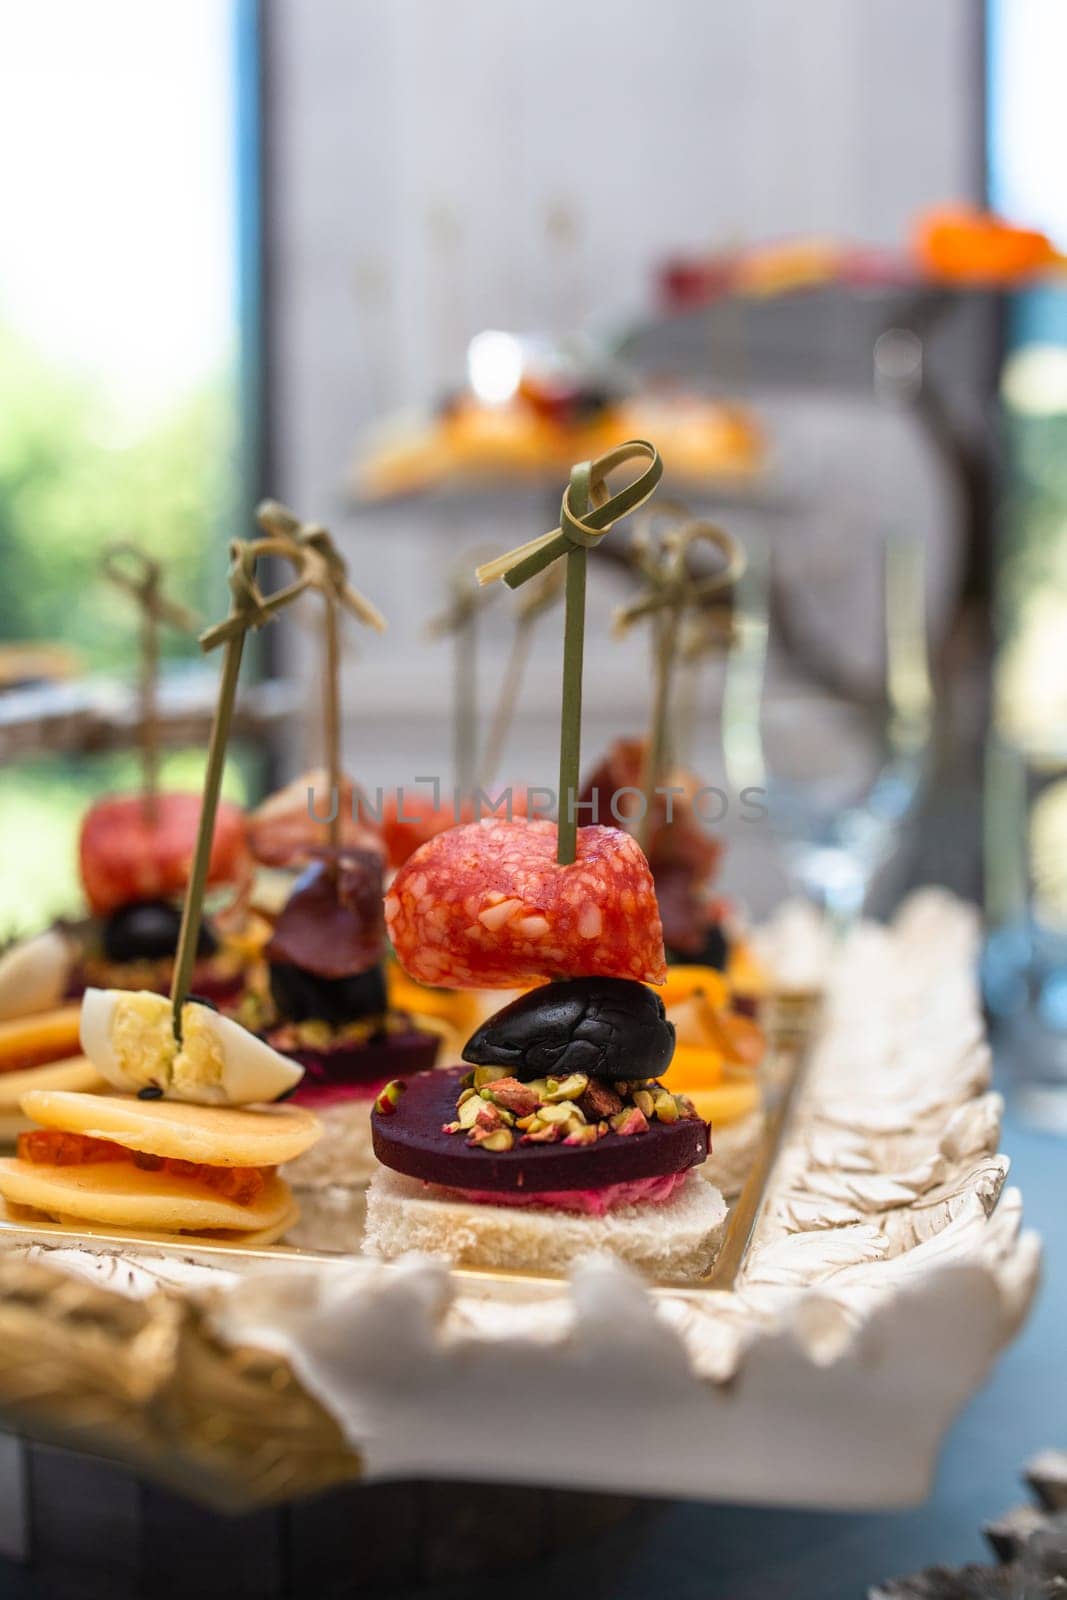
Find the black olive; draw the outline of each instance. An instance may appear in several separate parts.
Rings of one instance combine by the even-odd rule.
[[[675,1030],[658,995],[640,982],[612,978],[581,978],[556,982],[533,989],[491,1017],[472,1035],[463,1052],[463,1059],[475,1065],[505,1066],[520,1078],[566,1075],[576,1071],[600,1079],[621,1080],[660,1076],[669,1065],[675,1049]]]
[[[710,924],[706,930],[702,944],[696,951],[668,948],[668,960],[673,964],[696,964],[712,968],[721,972],[726,972],[730,953],[730,944],[722,927],[718,924]]]
[[[296,1023],[313,1019],[339,1025],[367,1016],[383,1014],[387,1008],[386,988],[383,970],[380,965],[353,976],[326,978],[289,963],[273,962],[270,966],[270,988],[273,1001],[281,1020]]]
[[[111,914],[103,923],[102,943],[105,959],[111,962],[154,961],[173,957],[176,953],[181,925],[181,909],[167,901],[151,900],[129,904]],[[197,957],[205,957],[215,954],[219,941],[208,924],[202,921],[197,947]]]
[[[726,972],[730,951],[729,941],[721,925],[713,923],[708,928],[704,946],[698,959],[699,963],[713,968],[719,971]]]

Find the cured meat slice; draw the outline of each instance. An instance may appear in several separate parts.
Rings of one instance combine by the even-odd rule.
[[[382,857],[374,851],[345,849],[333,860],[323,859],[312,863],[298,880],[279,918],[265,953],[270,961],[288,963],[326,978],[339,978],[364,972],[378,963],[383,955],[384,931],[382,920]]]
[[[476,807],[474,798],[464,798],[458,806],[454,796],[435,804],[428,794],[403,790],[395,791],[384,799],[382,829],[390,867],[400,868],[419,846],[455,825],[477,821],[496,812],[500,819],[506,820],[508,786],[493,786],[489,792],[489,800]],[[510,817],[521,817],[527,814],[528,796],[526,786],[512,785],[510,789]]]
[[[160,900],[185,892],[194,851],[202,801],[199,794],[167,793],[157,796],[155,817],[148,818],[140,794],[109,797],[93,806],[84,819],[79,844],[80,870],[92,913],[102,916],[135,901]],[[244,815],[236,804],[221,802],[217,811],[208,876],[208,885],[237,883],[247,868]]]
[[[657,876],[661,867],[681,866],[699,883],[715,874],[724,848],[700,816],[696,797],[708,792],[699,776],[687,768],[673,767],[658,787],[671,793],[658,793],[653,797],[648,832],[648,857]],[[602,824],[620,823],[636,829],[641,807],[641,788],[647,742],[643,737],[617,738],[586,782],[580,797],[580,804],[596,803],[595,820]]]
[[[392,794],[384,799],[382,828],[389,865],[395,868],[400,867],[419,847],[437,834],[454,825],[457,819],[454,804],[451,800],[436,806],[428,795]]]
[[[435,987],[512,988],[550,977],[602,976],[661,983],[666,975],[662,930],[650,868],[636,840],[620,830],[597,825],[579,829],[576,862],[563,867],[556,862],[557,828],[551,821],[489,820],[448,830],[421,846],[398,873],[385,900],[386,925],[399,961],[412,978]]]
[[[247,825],[249,848],[256,861],[267,867],[298,869],[312,861],[327,841],[327,822],[333,802],[328,775],[322,768],[304,774],[265,800],[248,818]],[[337,798],[340,820],[340,841],[343,848],[384,852],[381,833],[359,806],[354,806],[354,784],[346,776],[340,784]]]

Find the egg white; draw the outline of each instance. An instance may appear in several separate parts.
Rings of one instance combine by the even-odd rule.
[[[158,1085],[166,1098],[199,1104],[236,1106],[276,1100],[299,1083],[304,1070],[232,1020],[193,1000],[182,1007],[183,1044],[179,1047],[170,1029],[170,1001],[147,992],[88,989],[83,999],[80,1026],[81,1048],[100,1074],[113,1086],[135,1093],[150,1084]],[[141,1020],[145,1046],[134,1067],[123,1059],[115,1041],[116,1027],[134,1011]],[[211,1061],[206,1061],[203,1035],[210,1048]]]
[[[73,951],[69,940],[58,929],[49,929],[31,938],[16,943],[0,955],[0,1021],[19,1018],[56,1007],[62,1002],[73,965]]]

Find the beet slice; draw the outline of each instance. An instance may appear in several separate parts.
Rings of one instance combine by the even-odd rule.
[[[440,1036],[412,1028],[401,1032],[392,1032],[360,1041],[342,1042],[325,1049],[317,1050],[309,1047],[284,1050],[280,1052],[304,1067],[305,1077],[289,1098],[298,1103],[311,1103],[323,1089],[345,1086],[358,1087],[426,1071],[433,1067],[440,1043]]]
[[[374,1153],[382,1164],[408,1176],[445,1187],[498,1192],[588,1189],[645,1177],[665,1176],[703,1163],[708,1153],[708,1131],[705,1122],[695,1119],[669,1124],[653,1121],[646,1133],[624,1136],[611,1132],[593,1145],[515,1144],[509,1152],[492,1153],[466,1143],[465,1134],[444,1134],[442,1126],[453,1119],[466,1068],[458,1067],[419,1074],[409,1080],[393,1114],[384,1117],[375,1109],[371,1118]]]

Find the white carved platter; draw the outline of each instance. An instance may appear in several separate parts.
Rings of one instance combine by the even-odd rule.
[[[743,1268],[732,1291],[652,1289],[611,1258],[589,1257],[566,1282],[452,1273],[440,1263],[415,1257],[392,1267],[357,1258],[269,1265],[244,1274],[140,1256],[49,1249],[49,1261],[135,1296],[164,1286],[210,1297],[219,1330],[230,1340],[280,1351],[340,1424],[370,1477],[448,1477],[827,1508],[902,1506],[925,1496],[943,1432],[1026,1317],[1039,1273],[1039,1241],[1021,1230],[1021,1196],[1005,1184],[1009,1161],[998,1153],[1001,1102],[992,1092],[975,979],[977,924],[973,911],[937,890],[913,895],[888,929],[865,923],[823,961],[826,1004],[822,1028]],[[792,913],[761,941],[765,955],[803,936],[803,919]]]

